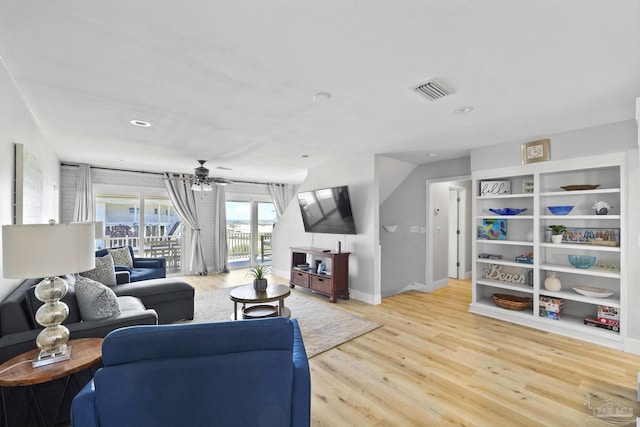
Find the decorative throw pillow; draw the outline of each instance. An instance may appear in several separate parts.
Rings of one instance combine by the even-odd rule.
[[[110,254],[105,256],[95,258],[95,269],[80,273],[80,275],[109,286],[114,286],[117,284],[113,258]]]
[[[109,254],[113,257],[114,265],[128,267],[126,268],[133,269],[133,260],[130,252],[128,247],[121,248],[113,249],[108,249]]]
[[[75,288],[75,293],[82,320],[96,320],[115,316],[121,314],[120,306],[116,295],[114,291],[108,287],[100,283],[85,277],[81,277],[76,281]]]

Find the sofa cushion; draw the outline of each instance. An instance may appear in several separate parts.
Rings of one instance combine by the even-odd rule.
[[[109,254],[102,257],[95,257],[95,263],[96,265],[94,269],[80,273],[80,275],[101,283],[108,286],[114,286],[117,284],[114,265],[114,261],[111,255]]]
[[[128,247],[124,247],[120,248],[108,249],[109,254],[113,257],[114,265],[119,266],[123,266],[127,268],[133,268],[133,259],[129,250]]]
[[[85,320],[96,320],[115,316],[121,314],[120,306],[116,294],[108,287],[100,283],[85,277],[81,277],[76,281],[75,288],[76,298],[82,319]]]

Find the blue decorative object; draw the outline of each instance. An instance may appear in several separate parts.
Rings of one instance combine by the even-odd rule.
[[[566,206],[548,206],[549,211],[554,215],[566,215],[572,210],[574,206],[573,205],[570,205]]]
[[[596,256],[578,255],[568,255],[569,262],[576,268],[587,269],[591,267],[595,264],[596,260]]]
[[[522,209],[514,208],[507,208],[501,209],[493,208],[489,208],[488,210],[498,215],[512,216],[523,212],[527,210],[527,208]]]

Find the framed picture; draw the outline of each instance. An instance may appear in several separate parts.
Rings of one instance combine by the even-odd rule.
[[[532,163],[537,162],[550,160],[550,139],[543,139],[545,140],[540,140],[526,143],[521,145],[522,164]]]
[[[479,192],[480,196],[494,196],[506,194],[511,194],[511,185],[510,181],[506,180],[501,180],[499,181],[480,181],[480,185]]]
[[[501,219],[483,219],[482,225],[478,227],[478,239],[499,240],[506,240],[507,234],[507,220]]]

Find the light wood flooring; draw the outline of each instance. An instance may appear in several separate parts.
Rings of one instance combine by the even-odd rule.
[[[586,403],[591,395],[591,408],[599,407],[610,400],[612,405],[633,410],[634,417],[640,415],[640,405],[636,400],[636,381],[640,366],[640,356],[468,313],[468,305],[471,299],[470,282],[451,280],[449,286],[429,294],[410,292],[383,299],[382,305],[375,306],[352,300],[340,300],[333,306],[378,322],[385,326],[310,359],[312,390],[312,426],[346,426],[606,426],[602,418],[590,418],[595,414]],[[247,270],[237,270],[227,274],[202,277],[193,276],[185,277],[198,292],[250,282],[244,276]],[[274,282],[288,284],[288,279],[269,277]],[[309,294],[310,298],[327,299],[319,295]]]

